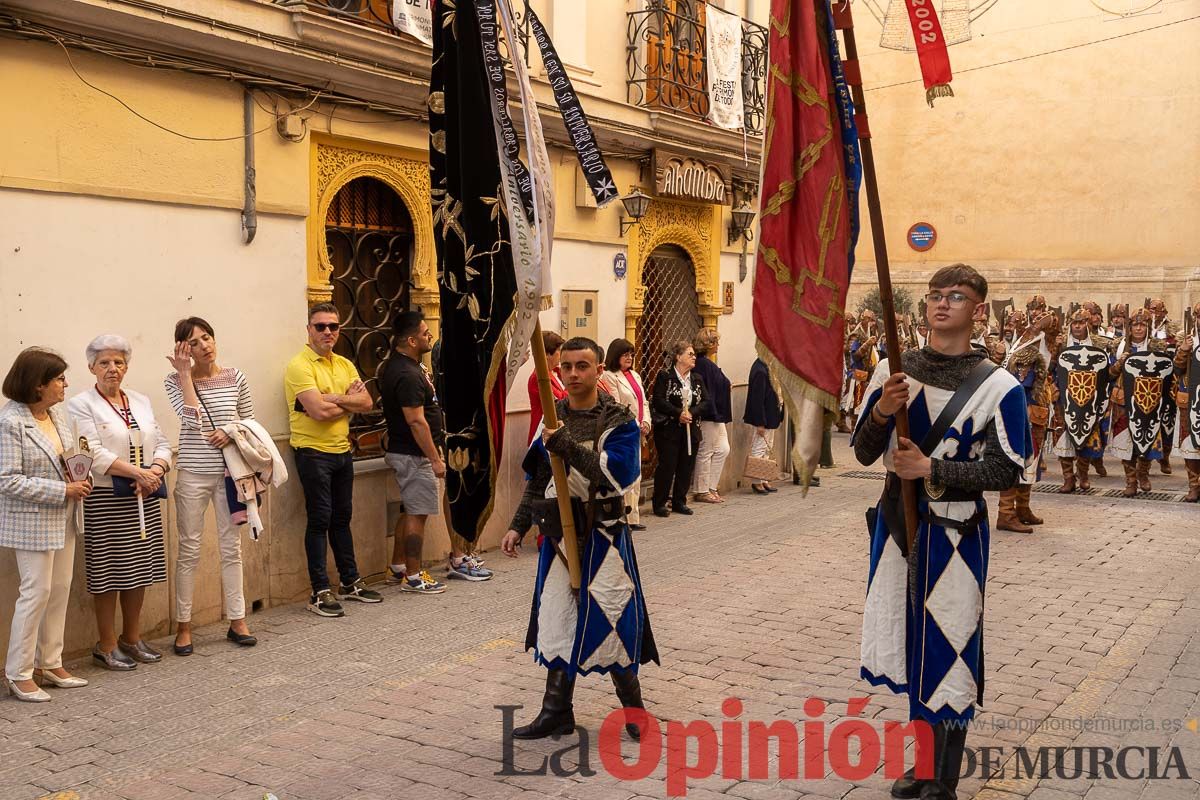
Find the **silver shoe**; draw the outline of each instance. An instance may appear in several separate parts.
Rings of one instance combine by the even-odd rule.
[[[44,683],[47,683],[57,688],[82,688],[88,686],[89,682],[85,679],[75,676],[64,678],[59,677],[48,670],[42,670],[40,677]]]
[[[93,660],[109,670],[116,671],[127,671],[135,669],[137,664],[134,660],[121,651],[119,646],[115,648],[109,653],[102,653],[97,645],[92,652]]]
[[[129,644],[119,639],[117,648],[123,653],[136,661],[143,663],[155,663],[162,660],[162,655],[151,647],[141,639],[135,644]]]
[[[18,688],[13,681],[6,679],[6,683],[13,696],[18,700],[25,702],[37,703],[48,702],[51,700],[50,695],[40,688],[37,689],[33,692],[25,692]]]

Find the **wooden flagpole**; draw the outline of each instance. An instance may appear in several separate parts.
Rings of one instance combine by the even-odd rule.
[[[878,274],[879,294],[883,312],[883,319],[890,372],[894,374],[902,370],[901,351],[881,206],[866,110],[865,98],[861,83],[856,42],[852,22],[849,0],[834,3],[835,26],[842,30],[846,48],[846,61],[848,77],[859,76],[856,80],[849,80],[859,132],[864,185],[872,231],[872,237]],[[903,509],[909,552],[913,550],[918,525],[917,488],[914,481],[904,479],[901,483]],[[910,438],[907,407],[903,407],[894,415],[897,437]]]
[[[581,570],[577,537],[571,505],[566,466],[558,455],[549,453],[558,506],[562,526],[564,555],[568,569],[572,589],[578,592],[581,585]],[[534,361],[544,424],[547,428],[556,427],[558,422],[540,321],[535,326],[531,340],[531,348]]]

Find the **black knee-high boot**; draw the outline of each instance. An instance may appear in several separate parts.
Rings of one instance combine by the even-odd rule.
[[[964,723],[950,723],[944,722],[934,726],[934,780],[922,783],[920,800],[957,800],[956,790],[959,780],[965,748],[966,728]]]
[[[575,727],[572,700],[575,680],[563,669],[550,669],[547,673],[545,693],[541,710],[537,716],[530,724],[513,730],[513,737],[519,739],[537,739],[559,734],[572,732]]]
[[[632,708],[645,709],[637,674],[631,670],[624,671],[620,670],[613,670],[610,674],[618,698],[624,708]],[[640,730],[637,724],[627,723],[625,727],[630,736],[636,741],[640,740]]]

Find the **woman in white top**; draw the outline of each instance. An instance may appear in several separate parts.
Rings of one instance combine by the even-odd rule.
[[[44,703],[52,698],[34,682],[35,668],[44,682],[63,689],[86,686],[88,681],[71,675],[62,666],[65,621],[73,573],[73,560],[78,520],[78,504],[91,492],[89,481],[70,481],[62,458],[72,439],[66,415],[55,406],[64,400],[67,364],[57,353],[31,346],[18,355],[3,382],[3,393],[10,401],[0,411],[0,547],[13,549],[19,578],[5,669],[6,683],[17,700]]]
[[[618,338],[611,342],[606,352],[605,370],[599,379],[613,398],[628,407],[639,424],[643,438],[651,432],[650,404],[641,377],[633,368],[634,345],[626,339]],[[625,496],[625,503],[630,509],[628,520],[633,530],[644,530],[645,526],[640,523],[639,505],[641,481],[640,477]]]
[[[163,657],[141,639],[140,616],[147,586],[167,581],[167,570],[161,503],[158,494],[171,462],[171,445],[158,426],[148,397],[122,387],[133,351],[125,337],[109,334],[96,337],[85,349],[88,365],[97,383],[71,399],[67,406],[81,438],[85,438],[93,459],[92,476],[95,488],[84,502],[84,530],[85,570],[88,592],[92,594],[99,635],[92,659],[110,671],[134,670],[138,663],[157,663]],[[115,621],[117,603],[121,605],[122,635],[117,635]]]
[[[191,631],[192,603],[206,510],[211,502],[217,523],[225,613],[231,624],[226,637],[240,646],[253,646],[257,641],[246,626],[240,534],[232,519],[226,491],[225,474],[226,465],[221,450],[230,440],[220,427],[236,420],[253,418],[253,407],[247,381],[241,370],[219,367],[214,330],[206,320],[192,316],[176,323],[174,353],[168,359],[176,371],[166,377],[165,386],[170,403],[180,419],[181,426],[175,495],[179,543],[176,577],[176,610],[177,632],[173,651],[182,657],[193,654]]]

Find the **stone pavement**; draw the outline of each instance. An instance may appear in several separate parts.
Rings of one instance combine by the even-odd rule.
[[[616,702],[606,678],[582,678],[576,692],[576,720],[591,732],[587,763],[596,775],[502,775],[501,704],[521,704],[518,725],[536,712],[544,674],[522,650],[535,556],[529,548],[517,562],[489,553],[497,578],[486,584],[453,583],[442,597],[403,596],[389,586],[383,605],[349,607],[346,619],[322,620],[298,607],[271,609],[250,620],[262,643],[252,651],[238,650],[224,640],[224,627],[202,630],[193,656],[114,675],[82,662],[71,666],[94,682],[89,689],[53,692],[54,702],[38,706],[0,699],[0,799],[44,797],[145,800],[208,798],[347,800],[351,798],[562,798],[610,800],[666,796],[663,764],[638,782],[621,782],[603,770],[595,733]],[[1048,521],[1035,535],[995,534],[987,599],[987,705],[968,742],[1005,748],[1006,777],[964,779],[959,796],[998,800],[1167,800],[1200,796],[1196,780],[1029,778],[1015,775],[1015,746],[1177,747],[1191,776],[1200,776],[1200,735],[1187,726],[1200,715],[1200,602],[1195,590],[1200,539],[1200,507],[1175,503],[1034,494],[1035,507]],[[663,665],[643,668],[643,689],[651,710],[664,720],[724,722],[721,700],[735,696],[745,704],[740,720],[824,721],[829,732],[848,714],[849,697],[870,696],[862,715],[879,731],[884,720],[904,720],[905,702],[858,680],[857,656],[866,567],[863,511],[879,492],[881,481],[841,476],[856,468],[840,435],[835,446],[838,468],[820,472],[825,485],[804,497],[788,484],[770,498],[735,492],[724,507],[700,506],[696,517],[657,520],[638,538],[639,560]],[[835,777],[780,781],[773,758],[768,779],[713,777],[688,782],[688,797],[704,800],[788,800],[801,797],[884,800],[888,784],[881,771],[852,782]],[[518,743],[513,767],[527,771],[572,742]],[[805,713],[809,697],[828,703],[823,715]],[[559,760],[568,770],[581,759],[574,749]],[[637,748],[627,742],[623,749],[631,764]],[[1129,769],[1140,770],[1147,758],[1138,755]]]

